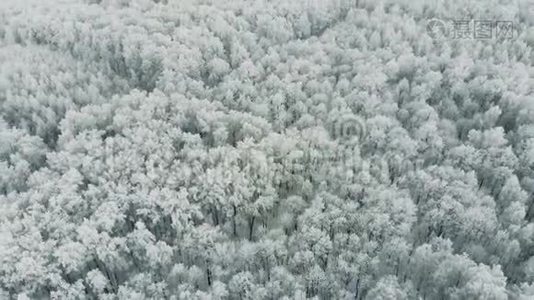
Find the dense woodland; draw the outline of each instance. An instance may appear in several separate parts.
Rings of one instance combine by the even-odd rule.
[[[295,0],[154,1],[146,0],[0,0],[0,299],[389,299],[534,299],[534,13],[527,1]],[[426,21],[462,19],[513,20],[514,38],[464,39],[428,34]]]

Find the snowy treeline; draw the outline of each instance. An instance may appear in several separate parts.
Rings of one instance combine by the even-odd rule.
[[[534,28],[534,6],[527,0],[491,1],[259,0],[182,1],[164,0],[0,0],[0,299],[524,299],[534,299]],[[427,20],[479,19],[513,21],[514,38],[460,39],[427,33]]]

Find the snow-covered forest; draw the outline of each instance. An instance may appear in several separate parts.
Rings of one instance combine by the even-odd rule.
[[[0,299],[228,299],[431,299],[534,299],[534,4],[527,0],[377,0],[0,0]],[[451,20],[481,20],[513,22],[513,38],[494,35],[484,39],[454,36]],[[445,32],[429,31],[429,20],[443,20]]]

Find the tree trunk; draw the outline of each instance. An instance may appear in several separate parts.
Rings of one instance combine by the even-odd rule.
[[[233,205],[233,216],[232,220],[233,230],[233,236],[236,237],[237,237],[237,231],[236,220],[237,210],[235,205]]]
[[[250,220],[249,223],[249,240],[252,241],[254,227],[255,217],[254,215]]]
[[[208,285],[209,286],[211,287],[212,282],[212,278],[211,278],[212,276],[211,271],[208,265],[206,270]]]
[[[214,225],[216,226],[220,225],[219,224],[218,212],[216,208],[212,207],[211,212],[212,210],[212,214]]]
[[[354,299],[357,300],[359,295],[359,289],[360,283],[360,279],[358,278],[356,282],[355,293],[355,295]]]

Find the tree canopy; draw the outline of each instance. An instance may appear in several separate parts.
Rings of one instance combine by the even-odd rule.
[[[496,299],[534,299],[534,33],[527,0],[493,1],[324,0],[270,1],[85,0],[19,1],[9,0],[0,2],[0,299]],[[514,22],[513,39],[456,39],[452,36],[434,36],[427,29],[427,20],[477,19]]]

